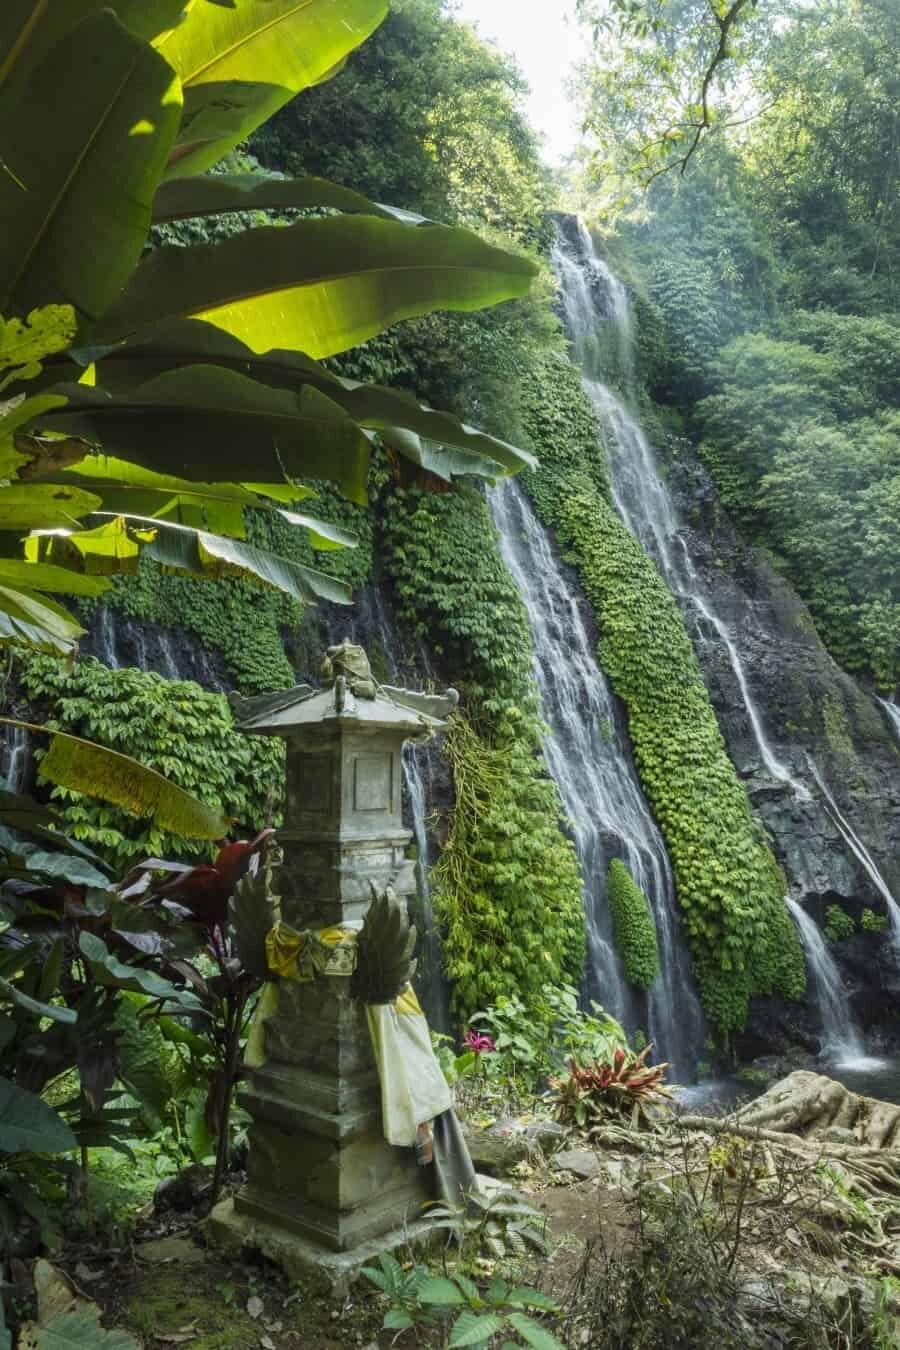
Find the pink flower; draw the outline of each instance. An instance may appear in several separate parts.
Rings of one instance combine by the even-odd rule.
[[[495,1051],[495,1046],[491,1036],[477,1031],[471,1028],[466,1034],[464,1039],[464,1043],[467,1049],[478,1055],[485,1053],[490,1053]]]

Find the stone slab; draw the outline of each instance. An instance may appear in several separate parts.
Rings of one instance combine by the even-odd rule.
[[[599,1175],[601,1166],[596,1154],[587,1150],[580,1150],[576,1149],[558,1152],[552,1159],[552,1165],[555,1170],[562,1171],[569,1171],[581,1178],[587,1180]]]
[[[337,1297],[346,1297],[351,1284],[358,1278],[361,1267],[376,1262],[380,1253],[397,1251],[404,1248],[425,1248],[442,1234],[429,1219],[419,1219],[401,1228],[393,1229],[342,1253],[328,1250],[310,1240],[252,1216],[236,1212],[233,1200],[227,1198],[215,1207],[205,1225],[210,1242],[231,1258],[238,1259],[247,1248],[259,1253],[280,1267],[290,1279]]]

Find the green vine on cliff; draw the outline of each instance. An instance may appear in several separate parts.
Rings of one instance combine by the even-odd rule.
[[[625,864],[620,859],[612,859],[607,876],[607,896],[612,918],[615,945],[623,964],[626,978],[633,987],[646,990],[652,985],[660,970],[658,945],[655,925],[646,896],[634,880]]]
[[[205,692],[194,682],[165,680],[161,676],[131,668],[111,670],[92,658],[85,658],[71,668],[55,657],[22,651],[16,658],[16,676],[23,693],[32,703],[48,705],[46,725],[77,734],[134,757],[234,819],[236,830],[254,831],[280,820],[283,749],[282,742],[246,737],[235,730],[230,708],[224,696]],[[210,857],[215,850],[209,844],[160,830],[151,822],[67,789],[55,787],[51,794],[65,823],[66,832],[94,848],[121,872],[145,856]]]
[[[444,847],[433,877],[435,909],[442,929],[447,971],[454,983],[453,1007],[461,1022],[502,994],[537,999],[546,983],[579,983],[585,947],[581,881],[574,848],[561,829],[561,802],[539,756],[541,727],[531,675],[531,647],[524,607],[502,563],[486,502],[475,490],[463,488],[439,495],[401,489],[386,496],[381,535],[385,565],[393,581],[401,619],[426,640],[449,670],[463,672],[461,709],[452,720],[444,748],[453,770],[455,802]]]
[[[750,995],[775,991],[798,998],[806,985],[802,953],[784,902],[785,881],[751,814],[747,796],[730,761],[678,607],[651,561],[618,517],[607,498],[605,457],[597,440],[581,432],[575,444],[564,435],[547,435],[541,407],[550,373],[538,370],[532,402],[535,446],[542,460],[538,471],[526,474],[527,487],[543,520],[555,530],[566,560],[577,568],[599,626],[599,661],[626,707],[635,760],[643,788],[662,831],[672,864],[682,919],[705,1009],[713,1024],[727,1036],[744,1025]]]

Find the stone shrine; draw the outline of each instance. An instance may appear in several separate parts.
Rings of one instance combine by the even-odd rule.
[[[263,1023],[263,1062],[251,1070],[238,1100],[251,1116],[246,1184],[233,1199],[220,1203],[210,1218],[211,1236],[225,1246],[257,1248],[294,1276],[318,1268],[334,1287],[371,1256],[428,1230],[421,1208],[431,1197],[429,1169],[417,1166],[414,1150],[392,1147],[384,1140],[379,1083],[364,1006],[351,996],[349,978],[327,973],[305,982],[282,980],[277,983],[277,1010]],[[346,642],[330,650],[324,667],[331,684],[318,691],[308,685],[244,700],[231,696],[238,728],[249,735],[282,736],[286,742],[287,795],[284,826],[277,835],[284,859],[278,870],[281,921],[296,930],[326,931],[362,920],[374,893],[389,885],[401,900],[415,893],[414,863],[405,856],[411,837],[401,818],[401,755],[405,740],[425,740],[443,728],[458,695],[430,696],[375,685],[363,650]]]

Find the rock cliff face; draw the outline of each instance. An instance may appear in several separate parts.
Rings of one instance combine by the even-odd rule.
[[[823,646],[803,602],[759,550],[750,547],[739,537],[721,506],[711,479],[691,447],[678,441],[667,454],[668,483],[684,523],[692,559],[738,647],[747,684],[775,756],[811,792],[807,801],[766,772],[731,662],[720,643],[697,643],[696,650],[730,756],[746,784],[755,814],[767,832],[793,892],[821,925],[827,905],[839,902],[858,924],[864,907],[884,915],[887,904],[868,868],[847,840],[847,825],[896,897],[900,895],[900,747],[880,703],[835,663]],[[900,953],[886,936],[860,932],[831,946],[856,1022],[868,1036],[894,1050],[900,1040]],[[810,997],[800,1006],[775,998],[755,1000],[747,1028],[735,1046],[743,1059],[800,1046],[814,1053],[819,1047],[819,1020]],[[819,782],[827,786],[835,807],[829,807]]]
[[[880,703],[836,665],[820,641],[804,603],[760,552],[745,545],[720,506],[712,481],[692,449],[679,441],[668,455],[668,482],[687,532],[692,559],[737,644],[749,689],[776,757],[812,792],[810,801],[798,800],[788,784],[774,783],[765,770],[733,669],[721,644],[698,644],[697,651],[731,758],[745,781],[755,812],[770,834],[794,893],[808,900],[845,900],[850,910],[867,905],[883,913],[885,904],[868,870],[854,853],[816,781],[816,772],[832,794],[836,808],[866,849],[891,891],[900,895],[900,747]]]

